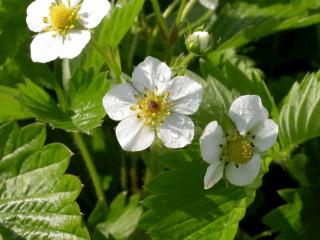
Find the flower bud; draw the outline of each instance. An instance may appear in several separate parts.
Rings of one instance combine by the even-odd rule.
[[[211,43],[211,37],[209,33],[205,31],[196,31],[194,32],[186,38],[186,46],[190,52],[195,53],[195,54],[199,55],[203,54],[209,50]]]
[[[200,3],[205,7],[211,10],[215,10],[217,8],[219,1],[220,0],[199,0]]]

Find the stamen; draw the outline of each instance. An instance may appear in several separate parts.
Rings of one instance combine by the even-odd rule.
[[[50,9],[50,13],[49,14],[52,26],[50,26],[50,30],[58,32],[62,35],[66,35],[67,31],[71,29],[75,28],[78,18],[79,20],[78,12],[80,8],[80,4],[75,7],[69,7],[65,5],[60,1],[56,3],[52,3],[49,9]],[[44,23],[49,23],[49,19],[47,17],[43,18]]]
[[[167,100],[168,93],[164,93],[160,95],[157,95],[157,88],[152,92],[145,87],[144,92],[142,96],[135,95],[135,97],[138,101],[137,100],[137,105],[131,106],[130,109],[137,112],[137,116],[140,120],[144,120],[145,125],[155,128],[164,123],[164,119],[171,114],[171,107],[174,105]]]

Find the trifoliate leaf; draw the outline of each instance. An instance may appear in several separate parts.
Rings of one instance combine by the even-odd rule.
[[[31,81],[26,81],[26,83],[19,86],[21,93],[21,101],[23,106],[24,106],[40,120],[48,123],[54,127],[74,132],[81,131],[86,132],[100,125],[103,117],[106,115],[102,105],[102,99],[108,88],[109,84],[105,78],[104,74],[94,77],[92,72],[78,72],[71,80],[69,88],[67,92],[70,104],[65,112],[55,101],[46,91],[35,84]]]
[[[96,228],[98,233],[102,235],[107,239],[127,239],[135,230],[137,226],[143,211],[141,205],[140,207],[139,199],[138,195],[134,195],[129,198],[127,202],[126,198],[127,198],[126,193],[120,193],[113,201],[110,206],[110,208],[107,214],[106,219],[104,222],[98,224]]]
[[[291,151],[294,147],[303,142],[314,137],[320,136],[320,123],[319,119],[320,113],[320,87],[319,76],[315,74],[308,74],[301,83],[296,82],[292,87],[281,110],[279,119],[280,131],[279,139],[283,149],[283,151]]]
[[[69,159],[72,153],[64,145],[55,143],[43,146],[46,135],[44,126],[40,124],[35,124],[20,128],[15,123],[10,123],[0,126],[0,233],[4,239],[9,240],[19,239],[32,240],[88,240],[89,236],[86,228],[82,226],[82,219],[78,205],[74,202],[81,190],[81,182],[74,176],[64,174],[69,164]]]

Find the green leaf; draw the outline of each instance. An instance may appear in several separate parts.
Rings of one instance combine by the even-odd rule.
[[[1,8],[0,9],[0,53],[1,51],[0,60],[0,65],[2,65],[8,57],[15,57],[20,45],[30,36],[26,24],[25,20],[26,14],[26,9],[29,1],[6,0],[2,0],[0,3]]]
[[[98,42],[100,46],[110,45],[112,47],[117,47],[117,46],[130,28],[131,28],[140,12],[144,4],[144,0],[121,0],[117,1],[116,5],[112,7],[111,13],[106,18],[102,24],[101,29],[99,33],[99,37]]]
[[[320,188],[302,188],[298,189],[291,189],[281,190],[279,193],[282,198],[288,203],[273,210],[263,218],[263,222],[276,231],[281,233],[276,237],[276,240],[284,240],[291,239],[289,240],[310,239],[317,239],[319,234],[320,214],[319,205],[320,197]]]
[[[232,104],[233,100],[237,97],[237,93],[229,91],[225,86],[213,77],[208,77],[207,81],[203,81],[204,91],[202,103],[199,111],[195,117],[202,128],[203,128],[211,121],[217,120],[222,125],[226,113],[228,113],[230,105]]]
[[[105,111],[102,105],[102,99],[109,86],[104,74],[94,77],[92,71],[88,72],[79,71],[71,80],[68,93],[70,105],[67,111],[63,111],[55,101],[46,91],[30,81],[28,81],[24,84],[20,84],[19,88],[21,92],[21,103],[40,120],[48,123],[54,127],[74,132],[80,131],[87,132],[96,127],[100,126],[102,119],[105,115]]]
[[[319,76],[315,74],[308,74],[301,83],[296,82],[292,87],[281,110],[279,119],[280,131],[279,137],[283,152],[284,151],[290,151],[299,144],[309,139],[320,136],[320,123],[319,119],[320,115],[320,87]]]
[[[320,22],[320,13],[316,10],[319,8],[320,4],[319,0],[312,0],[304,1],[290,0],[286,1],[280,0],[271,1],[267,0],[254,0],[252,1],[240,1],[230,4],[226,4],[219,13],[217,21],[212,26],[213,37],[218,50],[234,47],[238,47],[265,36],[282,30],[308,26]]]
[[[226,186],[222,180],[211,189],[207,190],[203,189],[203,178],[207,167],[200,158],[199,147],[195,144],[184,150],[173,151],[160,155],[159,160],[163,165],[171,170],[162,173],[153,179],[147,187],[151,194],[143,203],[149,210],[142,218],[141,224],[154,239],[164,239],[179,240],[186,239],[191,240],[195,239],[208,240],[226,240],[233,239],[237,231],[239,222],[243,217],[247,207],[252,201],[255,195],[255,191],[260,184],[262,175],[251,185],[244,188],[232,186]]]
[[[230,90],[235,90],[241,95],[252,94],[259,95],[261,98],[264,105],[269,111],[273,117],[278,118],[278,110],[273,98],[270,92],[263,79],[262,72],[258,69],[253,67],[251,63],[247,59],[243,59],[241,56],[233,55],[228,57],[228,59],[223,61],[219,67],[214,64],[212,59],[206,60],[208,61],[202,60],[201,63],[201,67],[202,73],[206,76],[212,76],[214,77]]]
[[[0,110],[1,108],[0,115],[0,122],[2,122],[10,120],[16,120],[28,118],[32,117],[32,114],[26,111],[21,107],[20,103],[17,98],[18,98],[18,90],[11,88],[3,86],[0,86],[0,100],[1,98],[0,105]]]
[[[113,201],[110,206],[110,208],[107,214],[105,221],[97,225],[96,230],[107,239],[110,239],[111,235],[113,238],[111,239],[127,239],[135,230],[137,226],[143,211],[142,207],[139,203],[139,196],[135,195],[131,196],[127,203],[126,197],[127,193],[120,193]]]
[[[24,127],[20,129],[15,123],[10,123],[0,126],[0,232],[4,239],[9,240],[19,239],[34,240],[62,239],[66,240],[70,239],[88,240],[89,236],[87,230],[82,225],[82,219],[78,205],[74,202],[81,190],[81,183],[78,178],[70,175],[63,175],[69,164],[69,159],[72,153],[64,145],[55,143],[43,146],[46,135],[44,126],[40,124],[35,124]]]

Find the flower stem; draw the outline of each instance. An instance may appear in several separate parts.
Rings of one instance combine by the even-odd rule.
[[[108,46],[106,51],[99,46],[95,41],[92,41],[93,44],[98,53],[103,57],[105,61],[113,75],[117,83],[121,83],[121,64],[119,52],[117,48],[113,48],[109,46]]]
[[[70,64],[69,59],[63,59],[62,62],[62,82],[64,89],[68,89],[69,87],[69,85],[71,77]]]
[[[186,4],[181,16],[180,22],[183,22],[186,17],[187,17],[191,10],[193,6],[197,1],[198,0],[190,0],[190,2],[189,0],[187,4]]]
[[[169,32],[167,26],[163,17],[161,13],[160,7],[158,1],[159,0],[151,0],[152,6],[153,6],[154,12],[159,23],[160,29],[164,36],[166,41],[168,41],[169,37]]]
[[[186,0],[181,0],[181,1],[177,17],[176,18],[176,25],[179,26],[183,19],[182,20],[182,15],[186,4]]]
[[[87,148],[83,139],[83,138],[80,133],[74,133],[73,136],[76,143],[82,155],[84,161],[91,177],[95,190],[98,201],[100,203],[106,204],[106,200],[102,188],[99,176],[96,169],[92,159]]]

